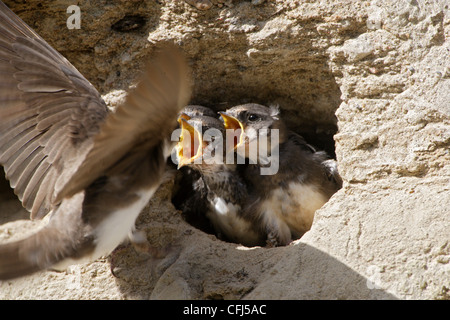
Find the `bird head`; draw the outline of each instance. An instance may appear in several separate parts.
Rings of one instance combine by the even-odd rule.
[[[215,161],[221,161],[223,154],[223,145],[225,129],[222,122],[215,118],[207,116],[196,116],[192,118],[185,114],[182,114],[178,119],[182,130],[179,142],[177,148],[178,168],[187,165],[203,165]]]
[[[179,115],[179,117],[181,116],[186,118],[187,115],[187,120],[188,120],[193,117],[202,116],[216,117],[216,113],[211,109],[207,107],[200,105],[186,105],[181,111]]]
[[[284,126],[279,117],[279,109],[275,107],[268,107],[257,104],[251,103],[236,106],[220,113],[224,121],[224,125],[226,129],[232,129],[236,131],[240,131],[239,137],[237,142],[235,145],[235,149],[241,147],[245,148],[246,155],[248,153],[249,144],[253,142],[257,143],[260,134],[264,134],[270,136],[271,129],[280,129],[280,134],[284,133]]]

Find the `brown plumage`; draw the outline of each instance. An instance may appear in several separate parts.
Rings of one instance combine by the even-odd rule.
[[[277,108],[270,108],[257,104],[245,104],[228,109],[224,114],[226,127],[243,131],[237,151],[254,162],[247,164],[243,175],[249,191],[249,199],[243,214],[247,219],[251,219],[267,237],[269,245],[286,245],[294,239],[301,237],[311,226],[315,211],[321,207],[341,186],[342,182],[338,173],[335,161],[328,158],[325,152],[317,151],[299,135],[288,130],[281,119]],[[267,135],[269,160],[251,155],[248,148],[251,143],[256,143],[260,152],[263,148],[258,139],[265,129],[269,129]],[[272,129],[278,129],[279,140],[271,143]],[[262,169],[266,169],[272,166],[277,161],[272,174],[263,174]]]
[[[180,53],[173,47],[167,47],[161,51],[155,61],[147,66],[140,81],[114,113],[109,113],[104,102],[94,87],[63,57],[4,5],[0,1],[0,162],[12,187],[24,206],[31,212],[31,218],[41,218],[51,211],[49,224],[34,235],[20,241],[0,245],[0,279],[12,278],[57,265],[61,267],[75,261],[92,260],[113,250],[134,227],[135,219],[159,185],[169,151],[169,137],[176,124],[177,115],[183,106],[187,104],[190,94],[186,63]]]
[[[248,246],[253,246],[262,244],[264,240],[260,233],[253,228],[252,221],[244,218],[242,210],[247,200],[247,187],[237,170],[236,164],[226,164],[226,144],[231,142],[226,140],[225,128],[222,122],[215,118],[207,116],[194,116],[188,120],[182,118],[182,128],[190,132],[196,142],[200,147],[196,153],[187,152],[187,157],[183,152],[179,153],[178,162],[191,168],[199,176],[193,183],[194,193],[186,199],[184,211],[193,211],[208,218],[219,238]],[[186,146],[186,141],[181,141],[178,147],[192,149],[192,141],[188,140]],[[204,134],[215,136],[214,142],[204,138]],[[201,158],[201,163],[195,163],[195,158]],[[227,148],[233,152],[233,147]]]

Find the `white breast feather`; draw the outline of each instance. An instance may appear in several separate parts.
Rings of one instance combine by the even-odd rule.
[[[277,229],[281,238],[288,239],[291,232],[295,234],[302,234],[310,229],[313,220],[315,211],[321,207],[328,199],[321,193],[314,186],[291,182],[288,187],[289,193],[280,188],[273,190],[269,198],[262,203],[263,220],[265,224],[273,227]]]
[[[70,265],[91,262],[103,256],[110,254],[130,233],[135,227],[135,222],[138,216],[153,195],[157,188],[156,187],[151,189],[137,192],[139,199],[130,206],[123,208],[111,213],[103,222],[98,225],[94,232],[96,236],[96,247],[93,253],[90,255],[77,260],[73,259],[66,259],[51,267],[57,270],[65,270]]]
[[[227,203],[222,197],[215,197],[213,201],[212,200],[213,210],[208,211],[208,216],[217,231],[225,235],[232,241],[246,245],[255,245],[258,241],[258,236],[251,227],[250,222],[240,217],[238,214],[241,209],[239,205],[235,205],[231,203]]]
[[[110,214],[110,216],[96,228],[97,240],[97,245],[94,254],[94,260],[101,256],[108,254],[118,246],[123,241],[124,241],[129,234],[135,227],[135,222],[138,216],[150,199],[156,190],[156,187],[149,190],[142,190],[138,193],[139,199],[130,206],[126,208],[120,209]]]

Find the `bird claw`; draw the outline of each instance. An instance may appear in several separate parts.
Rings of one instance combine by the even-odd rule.
[[[153,259],[161,259],[166,257],[172,250],[172,245],[168,245],[162,248],[159,248],[151,245],[147,239],[145,231],[139,230],[134,230],[130,236],[130,241],[136,251],[136,252],[150,255]]]
[[[120,245],[117,247],[111,252],[110,257],[110,271],[112,275],[116,278],[118,278],[118,277],[114,270],[115,270],[116,264],[115,257],[117,253],[126,249],[128,247],[125,245]]]
[[[151,259],[162,259],[166,257],[169,253],[173,252],[174,246],[172,245],[168,245],[162,248],[160,248],[150,245],[146,237],[146,233],[141,230],[134,230],[129,236],[130,243],[126,245],[120,245],[111,253],[110,258],[110,269],[111,273],[114,277],[119,278],[115,270],[117,266],[115,256],[120,252],[127,249],[131,243],[136,252],[142,254],[149,255]]]
[[[266,247],[269,248],[273,248],[279,246],[278,238],[274,232],[269,232],[267,235],[266,243]]]

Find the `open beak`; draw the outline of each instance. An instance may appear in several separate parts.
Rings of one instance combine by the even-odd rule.
[[[200,132],[196,130],[193,126],[189,124],[187,119],[182,114],[178,120],[181,125],[182,132],[181,133],[180,140],[178,143],[177,153],[178,161],[178,169],[186,165],[194,162],[194,160],[202,156],[202,136]]]
[[[239,135],[238,139],[236,136],[233,142],[234,149],[238,148],[240,146],[244,143],[244,125],[236,118],[224,112],[219,112],[220,115],[224,121],[224,126],[226,130],[231,129],[235,131],[238,130],[237,133]]]
[[[177,120],[180,126],[182,126],[182,119],[189,120],[192,118],[188,115],[184,113],[181,113]]]

